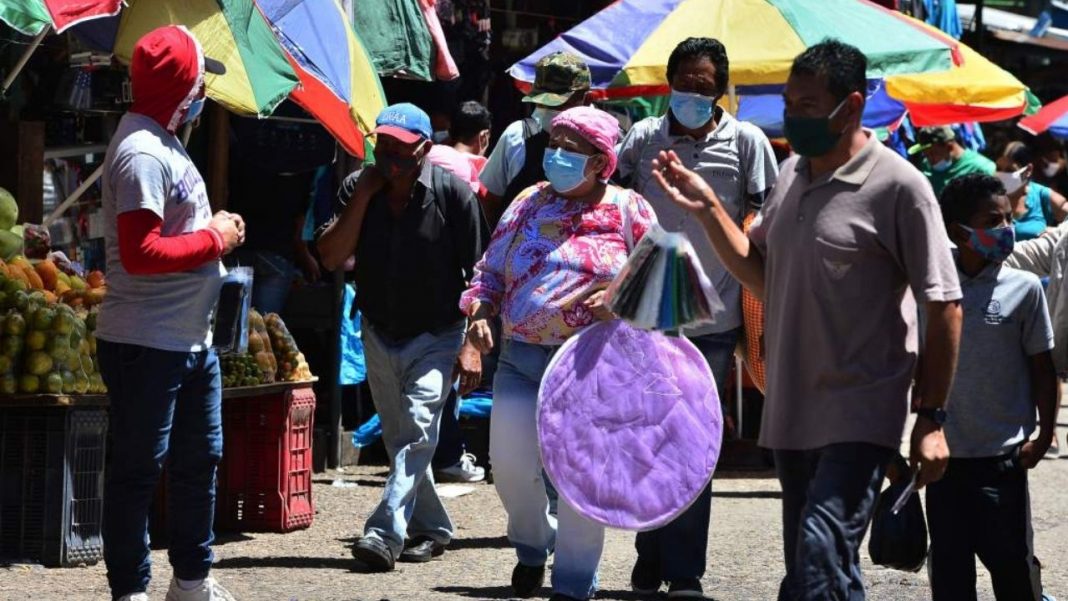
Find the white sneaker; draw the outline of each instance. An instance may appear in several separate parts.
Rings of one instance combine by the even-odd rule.
[[[203,581],[199,587],[191,590],[182,590],[176,579],[172,579],[168,592],[166,596],[166,601],[237,601],[228,591],[216,582],[214,578],[208,577]]]
[[[147,593],[141,592],[126,595],[120,598],[119,601],[151,601]]]
[[[1058,441],[1056,437],[1054,437],[1051,445],[1048,449],[1045,455],[1046,459],[1056,459],[1060,457],[1060,451]]]
[[[479,482],[485,479],[485,469],[475,465],[476,457],[472,454],[468,453],[464,453],[457,464],[434,472],[436,479],[441,482],[459,482],[470,483]]]

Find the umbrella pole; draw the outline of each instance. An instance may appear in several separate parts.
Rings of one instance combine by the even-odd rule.
[[[36,49],[42,42],[44,38],[51,30],[51,25],[45,27],[36,35],[31,43],[24,52],[0,86],[0,98],[5,97],[8,91],[13,84],[15,80],[25,66]]]
[[[76,202],[101,176],[103,171],[103,163],[95,169],[71,194],[68,198],[61,203],[43,220],[42,224],[46,228],[64,214],[68,208]]]
[[[729,84],[728,88],[728,92],[729,112],[733,115],[737,115],[738,109],[738,101],[737,97],[736,88],[734,84]]]

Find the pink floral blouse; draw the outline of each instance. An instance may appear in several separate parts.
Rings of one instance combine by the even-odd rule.
[[[606,287],[623,267],[631,249],[657,220],[650,205],[637,192],[611,187],[606,200],[594,206],[566,199],[553,193],[546,182],[524,190],[510,205],[496,228],[486,252],[475,268],[475,275],[468,290],[461,297],[460,305],[465,314],[476,300],[496,307],[503,321],[503,337],[533,344],[560,345],[578,330],[594,322],[593,314],[581,304],[594,290]]]

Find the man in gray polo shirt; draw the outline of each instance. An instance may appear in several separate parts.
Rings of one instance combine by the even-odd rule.
[[[814,45],[796,58],[784,91],[786,137],[798,155],[783,164],[780,177],[748,236],[742,233],[716,193],[697,175],[685,168],[674,153],[663,153],[654,164],[654,177],[676,202],[697,214],[722,261],[743,285],[765,300],[768,378],[760,444],[773,449],[783,494],[783,533],[786,574],[779,592],[779,600],[862,599],[864,595],[858,553],[888,461],[900,444],[917,363],[916,324],[901,308],[910,287],[929,317],[918,381],[920,414],[912,433],[911,461],[918,466],[918,486],[940,479],[950,455],[940,426],[946,416],[943,407],[955,369],[961,326],[960,287],[936,200],[924,176],[860,126],[866,91],[866,59],[858,49],[833,40]]]
[[[727,310],[718,316],[715,324],[684,332],[706,357],[720,392],[725,389],[742,321],[740,286],[721,263],[698,220],[674,203],[653,180],[649,168],[661,151],[673,150],[685,166],[700,175],[714,190],[735,224],[740,225],[747,211],[757,208],[777,177],[777,163],[767,137],[757,126],[739,121],[716,105],[728,86],[729,57],[722,43],[710,38],[688,38],[674,49],[667,63],[667,76],[672,88],[670,112],[662,116],[646,118],[634,125],[620,145],[618,176],[649,201],[665,230],[685,232],[693,243],[704,268]],[[692,596],[703,593],[700,581],[705,571],[712,491],[710,485],[687,511],[665,527],[636,535],[638,557],[631,576],[633,590],[645,593],[655,592],[666,580],[669,584],[669,598]]]

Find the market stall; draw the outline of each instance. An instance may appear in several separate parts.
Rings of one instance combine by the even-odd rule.
[[[109,399],[93,376],[97,376],[92,310],[76,311],[62,300],[50,305],[39,296],[19,290],[10,301],[13,305],[0,321],[3,378],[17,381],[17,391],[0,394],[0,548],[0,557],[35,561],[52,567],[95,563],[102,558],[101,532]],[[264,319],[253,313],[248,325],[250,350],[222,355],[224,458],[218,469],[216,527],[218,531],[285,532],[309,526],[314,518],[312,491],[312,438],[316,401],[313,376],[281,318],[273,314]],[[153,515],[154,538],[164,539],[166,477],[161,479]],[[0,274],[4,286],[12,280]]]

